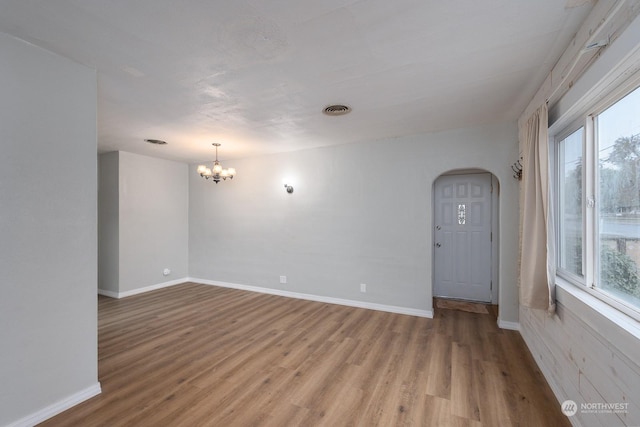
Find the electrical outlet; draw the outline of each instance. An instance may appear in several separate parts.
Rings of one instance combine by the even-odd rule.
[[[365,293],[366,293],[366,289],[367,285],[363,283],[361,283],[360,286],[360,292]]]
[[[286,284],[287,282],[287,277],[285,276],[280,276],[280,283],[282,284]]]

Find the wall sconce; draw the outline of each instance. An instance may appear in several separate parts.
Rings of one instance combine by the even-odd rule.
[[[292,186],[286,183],[284,183],[284,187],[286,190],[286,192],[290,194],[293,193],[294,189]]]

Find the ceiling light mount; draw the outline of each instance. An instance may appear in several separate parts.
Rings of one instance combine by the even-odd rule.
[[[144,141],[151,144],[160,145],[167,145],[167,142],[163,140],[155,139],[144,139]]]
[[[334,104],[336,105],[332,105],[325,107],[322,112],[326,115],[333,116],[337,116],[344,115],[350,112],[351,112],[351,108],[348,106],[340,104]]]
[[[235,168],[230,168],[224,169],[218,160],[218,147],[222,145],[219,143],[212,143],[216,150],[216,157],[212,168],[210,168],[205,165],[200,165],[197,167],[197,171],[200,175],[202,177],[208,180],[211,179],[217,184],[221,180],[232,179],[236,174]]]

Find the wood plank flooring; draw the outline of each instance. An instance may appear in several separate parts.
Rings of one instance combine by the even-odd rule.
[[[488,315],[438,308],[434,319],[430,319],[286,298],[189,283],[119,300],[99,296],[99,377],[103,393],[41,424],[45,426],[466,426],[570,426],[548,386],[517,332],[498,329],[494,307]]]

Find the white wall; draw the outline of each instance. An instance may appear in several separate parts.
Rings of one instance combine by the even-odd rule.
[[[182,163],[123,152],[119,152],[119,163],[120,259],[120,293],[188,276],[188,207],[189,203],[188,188],[188,165]],[[169,268],[171,272],[170,276],[162,276],[163,268]]]
[[[37,414],[50,413],[63,400],[68,398],[70,405],[100,391],[97,376],[97,313],[96,290],[97,263],[96,158],[96,75],[95,71],[4,34],[0,33],[0,217],[0,373],[0,426],[21,420],[41,421]]]
[[[454,169],[481,168],[493,173],[500,180],[500,307],[502,321],[518,322],[518,310],[516,281],[518,221],[518,185],[511,175],[510,165],[518,158],[516,124],[502,124],[411,137],[315,149],[221,163],[237,168],[238,174],[231,182],[212,183],[199,178],[193,164],[190,171],[189,246],[189,275],[194,278],[426,311],[432,310],[432,188],[434,180],[441,174]],[[282,180],[291,176],[294,194],[286,194]],[[359,293],[359,283],[367,283],[367,293]],[[279,284],[280,275],[287,275],[287,284]]]
[[[102,291],[106,291],[117,294],[119,289],[119,189],[119,152],[114,152],[98,155],[98,284],[98,288]]]
[[[101,265],[99,282],[101,293],[113,296],[126,296],[171,282],[187,280],[188,272],[188,193],[188,164],[124,152],[100,154],[100,231]],[[166,276],[162,274],[166,267],[172,272]]]

